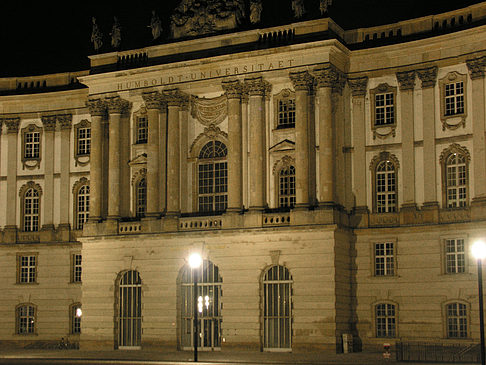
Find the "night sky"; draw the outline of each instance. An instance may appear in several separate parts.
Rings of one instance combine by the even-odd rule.
[[[12,1],[1,0],[0,9],[0,40],[2,47],[0,66],[0,77],[22,76],[82,70],[90,68],[87,56],[94,53],[90,40],[91,32],[91,17],[95,15],[98,24],[105,35],[103,52],[111,52],[109,35],[113,22],[113,16],[117,16],[122,28],[122,42],[121,49],[132,49],[167,42],[168,22],[170,14],[180,1],[176,0],[118,2],[102,1],[67,1],[50,4],[22,0]],[[400,20],[452,10],[481,2],[477,0],[443,0],[439,2],[423,0],[334,0],[329,14],[339,25],[346,29],[391,23]],[[291,0],[263,0],[262,24],[272,26],[291,22]],[[156,10],[163,23],[164,33],[157,43],[153,43],[149,26],[152,10]],[[307,12],[307,19],[319,17],[318,0],[304,0]],[[251,26],[247,24],[243,28]]]

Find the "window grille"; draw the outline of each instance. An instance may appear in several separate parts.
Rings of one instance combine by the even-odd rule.
[[[82,315],[81,309],[81,305],[79,304],[75,304],[71,306],[71,311],[70,315],[71,319],[71,334],[80,334],[81,332],[81,313]]]
[[[147,179],[143,178],[137,183],[136,188],[136,216],[139,217],[144,217],[146,212],[147,202],[147,191],[146,180]]]
[[[142,324],[142,282],[139,273],[136,271],[131,270],[124,273],[119,283],[118,292],[118,344],[119,348],[138,348],[141,346]]]
[[[72,257],[72,282],[81,282],[82,280],[82,255],[80,254],[73,254]]]

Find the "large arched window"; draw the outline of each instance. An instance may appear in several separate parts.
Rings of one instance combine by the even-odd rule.
[[[83,229],[83,225],[87,222],[89,215],[89,198],[90,190],[89,185],[83,185],[78,191],[76,202],[76,229]]]
[[[390,213],[397,212],[398,202],[398,186],[397,179],[399,163],[395,156],[387,152],[382,152],[372,160],[370,167],[373,177],[373,211],[377,213]]]
[[[279,207],[289,207],[291,208],[295,206],[296,200],[295,177],[295,166],[286,166],[280,170],[279,175],[279,196],[278,194]]]
[[[269,268],[265,273],[263,277],[263,296],[262,294],[263,301],[262,305],[263,315],[263,344],[264,350],[283,349],[291,350],[292,343],[291,339],[292,329],[292,277],[288,269],[280,265],[276,265]]]
[[[136,216],[139,217],[144,217],[146,212],[147,202],[147,189],[146,180],[145,178],[141,178],[136,184],[135,189],[136,212]]]
[[[458,208],[467,206],[468,202],[468,168],[470,157],[468,152],[465,148],[455,144],[453,144],[441,154],[440,160],[442,168],[443,200],[445,208]]]
[[[199,154],[198,173],[198,207],[200,212],[224,211],[227,207],[227,188],[228,184],[227,173],[227,149],[224,143],[216,140],[211,141],[204,145]]]
[[[221,332],[222,314],[221,316],[222,303],[221,299],[222,293],[221,287],[222,283],[222,278],[219,273],[219,268],[208,260],[203,260],[203,264],[197,269],[192,269],[187,266],[183,268],[181,279],[181,347],[184,349],[192,349],[194,341],[194,304],[193,300],[194,296],[194,275],[197,275],[197,292],[199,313],[198,316],[198,329],[200,334],[199,339],[198,348],[205,349],[217,349],[221,347]]]
[[[26,232],[35,232],[39,231],[40,227],[40,197],[42,193],[42,190],[40,186],[31,181],[22,186],[20,190],[19,194],[21,201],[21,222],[22,230]]]
[[[130,270],[123,273],[118,279],[117,292],[117,340],[118,348],[140,348],[141,344],[142,324],[142,282],[138,271]]]

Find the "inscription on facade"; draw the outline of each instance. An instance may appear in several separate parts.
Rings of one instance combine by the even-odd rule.
[[[175,83],[180,83],[192,81],[208,79],[220,77],[241,75],[256,72],[268,71],[287,68],[295,65],[295,59],[289,59],[287,60],[280,60],[273,62],[269,62],[241,65],[223,68],[219,68],[182,74],[166,75],[158,77],[142,79],[117,83],[117,90],[119,91],[139,88],[168,85]]]

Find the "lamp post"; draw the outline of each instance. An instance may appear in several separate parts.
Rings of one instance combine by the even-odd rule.
[[[194,362],[198,362],[198,354],[197,350],[198,346],[198,316],[197,293],[197,270],[202,263],[202,259],[200,253],[192,253],[189,257],[189,265],[192,271],[194,284],[193,302],[194,310],[194,341],[193,339],[194,345]]]
[[[485,347],[484,324],[483,296],[482,264],[482,259],[486,258],[486,245],[483,240],[478,240],[474,242],[472,248],[472,252],[477,261],[478,280],[479,302],[479,308],[480,330],[480,336],[481,346],[480,350],[481,358],[481,364],[484,365],[486,364],[485,353]]]

